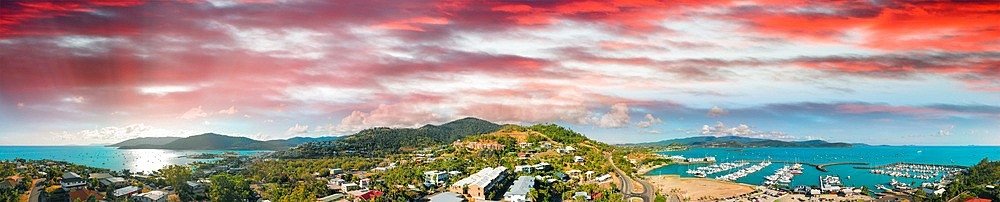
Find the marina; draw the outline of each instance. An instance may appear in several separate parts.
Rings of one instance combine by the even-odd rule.
[[[664,155],[685,156],[714,156],[719,164],[728,163],[747,163],[756,164],[770,161],[771,165],[756,172],[748,173],[738,178],[722,177],[746,168],[735,169],[731,171],[712,174],[704,174],[704,178],[709,178],[755,185],[774,185],[791,187],[821,185],[816,179],[825,176],[837,176],[843,187],[867,187],[871,190],[887,191],[878,187],[883,185],[890,190],[896,189],[889,183],[894,180],[915,187],[938,186],[947,182],[948,175],[979,162],[984,158],[1000,158],[1000,147],[977,146],[973,147],[945,147],[923,146],[902,147],[888,146],[866,146],[862,147],[838,148],[746,148],[738,152],[723,148],[694,148],[690,151],[681,151],[659,152]],[[690,170],[695,171],[707,164],[681,165],[674,164],[651,170],[645,175],[679,175],[683,177],[695,177],[698,172],[686,173]],[[876,173],[881,171],[906,172],[911,177],[889,175]],[[951,155],[956,153],[963,153],[963,155]]]

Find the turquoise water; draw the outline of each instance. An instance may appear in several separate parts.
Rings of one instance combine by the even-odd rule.
[[[17,158],[38,160],[47,159],[70,162],[71,163],[114,170],[128,169],[133,172],[145,172],[157,170],[168,165],[180,165],[200,161],[210,161],[214,159],[198,159],[182,158],[182,156],[205,153],[212,153],[235,152],[245,154],[251,154],[259,152],[271,152],[269,151],[240,151],[218,150],[214,151],[192,150],[171,150],[149,149],[138,149],[120,150],[113,147],[91,146],[0,146],[0,159],[5,160],[9,160]]]
[[[855,169],[854,166],[879,166],[899,162],[950,165],[971,166],[976,164],[986,157],[994,161],[1000,160],[1000,147],[992,146],[863,146],[861,147],[835,148],[739,148],[746,151],[727,151],[735,148],[694,148],[690,151],[677,151],[659,152],[666,155],[681,155],[688,158],[711,156],[716,157],[718,162],[730,162],[740,160],[762,160],[803,162],[817,164],[848,162],[869,163],[869,165],[836,165],[823,167],[830,172],[822,172],[811,166],[804,166],[804,174],[796,175],[792,180],[791,186],[806,185],[819,185],[818,177],[824,175],[840,175],[845,186],[867,186],[874,189],[874,184],[886,184],[892,179],[902,182],[920,184],[921,182],[939,179],[933,178],[928,180],[872,174],[866,169]],[[695,177],[685,172],[686,170],[709,165],[710,164],[695,164],[693,165],[669,165],[650,171],[646,175],[663,175],[678,174],[684,177]],[[750,184],[762,184],[765,176],[771,175],[776,169],[789,164],[775,163],[759,171],[735,181]],[[712,178],[733,172],[739,169],[735,169],[707,176]]]

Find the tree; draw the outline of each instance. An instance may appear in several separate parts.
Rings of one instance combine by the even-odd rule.
[[[217,175],[211,177],[212,184],[209,191],[208,196],[212,201],[241,201],[253,198],[253,192],[245,178],[239,175],[233,176],[226,174],[223,174]]]
[[[166,180],[166,182],[176,190],[181,201],[191,201],[194,199],[194,195],[191,189],[187,184],[187,181],[190,181],[194,179],[192,174],[186,167],[174,165],[172,165],[162,170]]]

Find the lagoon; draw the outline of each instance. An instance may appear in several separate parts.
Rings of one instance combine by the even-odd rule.
[[[746,160],[792,161],[819,164],[847,162],[870,163],[864,166],[880,166],[898,162],[946,165],[973,166],[985,158],[993,160],[1000,159],[1000,147],[994,146],[859,146],[855,147],[826,148],[788,147],[756,148],[693,148],[689,151],[667,151],[658,153],[666,155],[681,155],[688,158],[694,158],[710,156],[716,157],[719,163]],[[822,172],[811,166],[805,166],[804,174],[796,175],[792,180],[791,186],[806,185],[819,185],[818,177],[824,175],[840,175],[845,186],[866,186],[873,189],[875,184],[885,184],[893,178],[901,182],[920,184],[921,182],[940,179],[940,177],[927,180],[873,174],[867,169],[858,169],[852,168],[859,165],[834,165],[825,167],[830,172]],[[694,164],[692,165],[669,165],[650,171],[645,175],[679,175],[683,177],[694,177],[684,171],[710,165],[708,164]],[[737,180],[736,182],[759,185],[765,181],[764,176],[773,174],[774,170],[789,164],[775,163],[757,172]],[[707,176],[712,178],[730,173],[739,169],[735,169]],[[745,151],[729,151],[739,149]]]
[[[114,147],[92,146],[0,146],[0,160],[11,160],[18,158],[36,160],[47,159],[68,162],[81,165],[118,170],[128,169],[132,172],[147,172],[154,171],[169,165],[181,165],[199,161],[211,161],[216,159],[197,159],[186,158],[182,156],[206,153],[220,154],[224,152],[233,152],[250,155],[260,152],[272,152],[267,151],[199,150],[173,150],[151,149],[118,149]]]

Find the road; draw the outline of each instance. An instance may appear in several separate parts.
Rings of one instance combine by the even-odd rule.
[[[643,185],[644,189],[642,193],[636,193],[632,192],[633,188],[632,182],[632,178],[627,175],[616,166],[610,155],[607,155],[606,157],[614,169],[617,176],[623,181],[622,186],[621,192],[626,200],[631,197],[640,197],[643,201],[648,202],[652,202],[655,198],[655,191],[653,187],[649,183],[639,179],[635,181]]]
[[[28,201],[31,202],[38,202],[39,200],[39,193],[43,191],[44,187],[45,186],[39,187],[36,186],[37,184],[46,180],[45,178],[40,178],[42,179],[37,179],[33,181],[32,186],[29,190],[31,190],[30,193]]]

